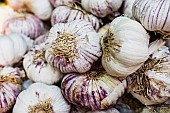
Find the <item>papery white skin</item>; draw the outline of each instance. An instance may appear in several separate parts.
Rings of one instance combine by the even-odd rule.
[[[124,16],[131,18],[133,18],[132,9],[133,3],[134,5],[135,0],[125,0],[124,3],[123,8],[122,8]]]
[[[0,112],[3,113],[7,112],[8,109],[9,111],[10,107],[11,109],[14,103],[15,103],[16,99],[19,94],[21,90],[21,84],[17,83],[19,84],[16,84],[8,82],[1,81],[0,88],[0,104],[1,102]],[[20,79],[22,75],[21,74],[19,71],[19,69],[11,67],[4,67],[0,72],[0,77],[5,76],[10,77],[8,76],[12,76],[21,82],[21,79]]]
[[[113,20],[110,24],[108,31],[114,34],[113,35],[111,38],[113,40],[112,42],[117,44],[120,46],[119,47],[114,44],[110,44],[109,47],[109,51],[111,52],[107,52],[105,48],[107,43],[108,42],[104,42],[104,39],[108,39],[107,33],[104,35],[102,41],[101,39],[101,43],[103,51],[102,60],[102,64],[106,71],[113,76],[120,77],[125,77],[133,73],[134,72],[148,59],[149,55],[149,48],[148,50],[149,42],[149,36],[145,29],[143,28],[141,24],[137,22],[126,17],[117,17],[117,18]],[[118,51],[116,50],[114,49],[118,49]],[[108,54],[108,56],[105,55]]]
[[[72,4],[78,1],[81,1],[79,0],[49,0],[53,6],[54,7],[56,7],[66,5]]]
[[[28,113],[28,110],[29,106],[32,106],[36,105],[42,101],[44,101],[50,98],[51,98],[51,102],[53,113],[69,113],[70,111],[70,106],[64,98],[61,93],[60,87],[52,85],[48,85],[41,83],[34,83],[28,87],[29,88],[25,90],[20,93],[17,99],[13,109],[13,113]]]
[[[9,34],[14,32],[17,33],[21,33],[31,38],[31,39],[35,39],[36,38],[43,33],[44,29],[44,28],[43,24],[41,20],[35,16],[31,14],[27,13],[20,13],[16,14],[16,16],[5,21],[4,25],[3,26],[3,33],[5,34]]]
[[[33,13],[38,17],[43,20],[48,20],[50,18],[52,11],[52,7],[49,1],[50,0],[25,0],[25,4],[28,8],[28,10],[29,10]],[[43,5],[43,9],[42,7]]]
[[[41,35],[35,39],[35,44],[38,45],[39,45],[45,42],[48,37],[49,32],[44,33],[46,34]]]
[[[91,22],[91,23],[95,30],[98,30],[100,26],[100,20],[96,17],[91,14],[89,14],[85,12],[83,12],[79,10],[72,8],[68,6],[59,6],[53,10],[51,17],[51,24],[54,25],[57,23],[65,23],[70,22],[74,20],[81,19],[83,19],[87,21]]]
[[[124,0],[81,0],[81,4],[82,6],[86,11],[90,12],[96,16],[101,17],[105,17],[105,16],[114,12],[118,10],[121,6]]]
[[[157,31],[166,32],[170,33],[170,16],[170,1],[168,0],[136,0],[133,5],[132,12],[134,17],[148,30],[151,31]]]
[[[69,23],[59,23],[54,25],[50,30],[50,32],[47,40],[46,41],[46,45],[50,45],[50,48],[47,49],[45,55],[45,57],[48,63],[49,63],[53,66],[59,68],[61,71],[62,72],[66,73],[71,72],[78,72],[82,73],[87,71],[91,69],[92,63],[98,60],[98,57],[100,57],[102,53],[99,41],[100,43],[100,38],[99,36],[93,28],[90,22],[88,22],[84,20],[75,20]],[[52,44],[58,37],[58,35],[64,33],[64,32],[67,33],[71,34],[77,38],[75,38],[76,42],[76,47],[77,55],[73,60],[72,62],[65,61],[63,57],[55,57],[55,55],[50,53],[50,52],[52,49]]]
[[[3,30],[3,26],[4,22],[10,18],[14,17],[15,15],[14,10],[8,6],[1,6],[0,4],[0,34],[1,34]]]
[[[26,72],[27,76],[30,80],[32,80],[36,82],[39,82],[47,84],[53,84],[58,82],[63,76],[60,71],[56,68],[55,69],[48,64],[45,59],[46,58],[42,59],[40,58],[38,62],[35,62],[33,61],[37,59],[34,58],[34,54],[35,55],[37,51],[42,51],[43,47],[37,46],[36,45],[34,49],[33,47],[31,52],[30,50],[24,57],[23,64],[23,66]],[[41,56],[44,57],[46,56]]]
[[[0,65],[3,66],[11,66],[15,63],[19,62],[23,57],[26,52],[33,46],[33,40],[29,39],[27,36],[20,34],[16,34],[15,33],[8,35],[4,36],[0,36]]]

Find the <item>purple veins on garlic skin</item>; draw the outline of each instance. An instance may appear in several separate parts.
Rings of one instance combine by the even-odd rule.
[[[36,82],[41,82],[47,84],[52,84],[56,83],[62,79],[63,75],[60,71],[59,69],[55,68],[54,69],[51,65],[50,66],[47,62],[45,58],[45,48],[41,47],[41,45],[37,45],[37,46],[34,47],[36,48],[32,48],[32,50],[27,53],[24,57],[23,64],[23,66],[26,72],[27,77],[31,80],[32,80]]]
[[[1,113],[5,113],[10,109],[12,108],[15,103],[16,100],[21,90],[21,86],[22,82],[21,77],[24,76],[22,71],[21,71],[17,68],[8,67],[4,67],[4,68],[0,70],[0,97],[1,95],[0,102],[0,111]]]
[[[25,90],[20,93],[17,99],[13,109],[13,113],[70,113],[71,106],[70,105],[64,98],[61,92],[61,90],[58,86],[52,85],[48,85],[41,83],[33,83]]]
[[[49,0],[53,7],[55,7],[55,8],[59,6],[69,5],[75,3],[75,2],[79,2],[81,0]]]
[[[100,25],[100,20],[98,18],[91,14],[89,14],[79,6],[75,4],[71,5],[65,6],[59,6],[55,8],[51,16],[51,24],[54,25],[57,23],[65,23],[70,22],[74,20],[81,19],[83,19],[90,22],[96,31],[99,29]]]
[[[49,32],[44,33],[46,34],[40,35],[40,36],[36,38],[34,42],[35,42],[35,45],[39,45],[43,43],[47,40]]]
[[[69,23],[58,23],[53,26],[50,30],[50,32],[47,40],[46,41],[48,47],[45,53],[45,58],[50,65],[57,68],[63,72],[63,73],[76,72],[83,73],[88,71],[91,67],[94,62],[98,60],[98,59],[101,55],[102,54],[100,44],[100,37],[93,28],[93,27],[90,22],[88,22],[84,20],[75,20]]]
[[[126,87],[126,83],[125,79],[123,82],[120,81],[116,78],[112,76],[111,76],[105,72],[90,71],[82,74],[76,73],[71,73],[66,75],[63,79],[61,85],[62,93],[67,100],[71,103],[75,105],[90,109],[94,111],[95,110],[99,110],[106,109],[111,106],[115,105],[117,101],[124,93]]]
[[[162,103],[166,101],[170,95],[170,52],[167,46],[162,46],[161,47],[152,53],[149,58],[140,69],[129,77],[130,82],[129,83],[128,88],[132,95],[146,105],[150,105]]]

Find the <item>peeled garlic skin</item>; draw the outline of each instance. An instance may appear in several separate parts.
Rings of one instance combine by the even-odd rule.
[[[53,26],[50,30],[50,32],[47,40],[46,41],[47,44],[51,46],[46,50],[45,57],[48,63],[53,67],[54,67],[58,68],[61,72],[66,73],[73,72],[77,72],[82,73],[87,71],[90,70],[91,67],[94,62],[98,60],[98,59],[101,55],[102,54],[100,44],[100,38],[99,36],[93,28],[90,22],[88,22],[84,20],[75,20],[69,23],[58,23]],[[73,38],[75,44],[70,47],[74,46],[76,48],[70,49],[68,50],[72,51],[75,50],[75,54],[77,54],[73,57],[72,61],[66,60],[63,58],[67,56],[55,56],[55,52],[53,53],[54,49],[51,49],[55,46],[57,46],[57,44],[55,44],[55,40],[57,40],[58,36],[63,34],[63,33],[67,33],[74,36],[70,36],[75,38]],[[63,48],[62,46],[59,50],[68,49],[64,47],[67,46],[66,47],[70,44],[65,44]],[[63,39],[68,43],[70,42],[66,39]],[[60,45],[63,46],[63,44]],[[69,53],[72,54],[72,52]]]
[[[102,64],[104,68],[110,75],[118,77],[125,77],[131,74],[141,67],[142,64],[148,59],[149,55],[149,51],[148,47],[149,43],[149,36],[146,31],[142,26],[141,24],[137,22],[126,17],[117,17],[117,18],[113,20],[110,24],[108,31],[109,32],[105,34],[101,40],[101,44],[103,52],[102,59]],[[111,33],[112,36],[109,36],[108,33]]]
[[[44,107],[42,106],[38,107],[36,110],[37,112],[39,111],[47,113],[69,113],[70,111],[70,106],[66,100],[64,98],[61,93],[60,87],[52,85],[48,85],[41,83],[33,83],[25,90],[20,93],[17,99],[13,109],[13,113],[29,113],[29,106],[33,106],[32,107],[36,105],[49,99],[51,99],[51,102],[49,104],[50,108],[48,109],[48,107],[45,109],[40,107]],[[47,110],[53,110],[50,112]],[[46,110],[48,111],[44,111],[42,110]],[[42,105],[44,105],[43,103]]]
[[[83,19],[87,21],[91,22],[91,23],[95,30],[98,30],[100,26],[100,22],[98,18],[92,15],[93,14],[83,13],[82,11],[78,10],[75,9],[67,6],[59,6],[53,10],[51,17],[51,24],[54,25],[57,23],[65,23],[70,22],[77,19]]]
[[[115,104],[119,97],[123,95],[124,91],[124,90],[126,86],[117,79],[111,76],[106,73],[100,73],[96,75],[93,72],[90,72],[86,74],[73,73],[67,74],[62,81],[61,85],[62,93],[67,100],[71,103],[76,105],[81,106],[85,108],[88,108],[94,111],[94,110],[98,110],[105,109]],[[89,73],[93,73],[90,77],[89,74]]]
[[[77,2],[75,1],[80,1],[78,0],[49,0],[53,6],[54,7],[56,7],[70,4]]]
[[[109,14],[114,13],[112,12],[116,11],[121,7],[123,0],[81,0],[81,4],[83,8],[87,11],[92,13],[93,14],[98,17],[104,17]]]
[[[168,0],[136,0],[133,5],[132,11],[133,15],[147,30],[151,31],[155,31],[166,32],[170,33],[170,16],[170,1]]]
[[[32,40],[26,36],[22,34],[15,33],[11,33],[13,34],[2,36],[0,36],[0,65],[3,66],[11,66],[16,63],[20,61],[23,57],[26,52],[33,46],[33,40]]]
[[[0,98],[0,102],[1,106],[0,107],[0,111],[1,113],[5,113],[10,109],[11,109],[15,102],[17,97],[19,94],[21,90],[21,84],[17,83],[19,84],[12,83],[12,81],[3,81],[1,78],[0,81],[1,79],[0,89],[0,93],[1,97]],[[0,77],[4,76],[2,75],[9,77],[9,76],[13,76],[15,79],[20,80],[20,75],[17,69],[15,68],[10,67],[7,67],[3,68],[0,72]]]

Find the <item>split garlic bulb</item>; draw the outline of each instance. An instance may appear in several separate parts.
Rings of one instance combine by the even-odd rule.
[[[2,36],[0,36],[0,65],[3,66],[11,66],[16,63],[20,61],[23,57],[26,52],[32,47],[34,43],[33,44],[33,40],[32,40],[26,36],[22,34],[18,34],[14,33],[13,34]]]
[[[31,14],[25,13],[18,13],[17,16],[14,17],[7,20],[6,21],[4,24],[3,29],[4,27],[3,33],[5,34],[9,34],[13,32],[17,33],[21,33],[31,38],[31,39],[35,39],[36,38],[43,33],[44,29],[43,27],[44,27],[42,22],[38,18]]]
[[[149,36],[145,29],[143,28],[141,24],[137,22],[126,17],[117,17],[117,18],[113,20],[110,24],[109,28],[103,37],[101,41],[102,50],[103,50],[102,60],[102,64],[104,68],[107,72],[113,76],[120,77],[125,77],[131,74],[141,67],[142,64],[148,59],[149,55],[149,51],[148,47],[149,43]]]
[[[28,10],[29,10],[33,13],[39,18],[43,20],[48,20],[50,18],[52,11],[52,7],[49,1],[50,0],[25,0],[25,5],[27,6]]]
[[[168,48],[169,47],[163,46],[161,47],[152,53],[150,57],[140,69],[136,72],[135,72],[131,78],[132,79],[130,85],[128,86],[130,91],[134,97],[135,97],[143,103],[143,104],[148,105],[158,104],[166,101],[170,95],[170,52]]]
[[[47,40],[49,32],[44,33],[46,34],[41,35],[35,39],[35,44],[38,45],[42,44],[43,43]]]
[[[170,5],[170,1],[168,0],[136,0],[134,3],[134,4],[132,9],[133,15],[137,20],[141,22],[141,23],[147,30],[152,31],[156,31],[162,34],[164,34],[164,38],[170,36],[170,15],[170,11],[169,9]]]
[[[91,22],[91,23],[95,30],[98,30],[100,26],[100,20],[96,17],[91,14],[89,14],[81,8],[79,6],[75,5],[71,5],[70,7],[68,6],[60,6],[55,9],[52,14],[51,19],[51,24],[54,25],[57,23],[65,23],[70,22],[77,19],[83,19],[87,21]]]
[[[48,85],[41,83],[34,83],[28,87],[29,88],[25,90],[20,93],[17,99],[13,109],[13,113],[69,113],[70,111],[70,106],[64,98],[61,93],[61,91],[59,87],[52,85]]]
[[[81,72],[79,73],[87,72],[91,67],[94,62],[98,60],[98,59],[101,55],[102,54],[100,44],[100,38],[99,36],[93,28],[93,27],[90,22],[88,22],[84,20],[75,20],[69,23],[59,23],[54,25],[50,30],[50,32],[48,38],[46,41],[46,43],[51,46],[46,50],[45,57],[48,63],[62,71],[63,73],[76,72]]]
[[[62,75],[58,69],[56,67],[55,69],[48,64],[45,59],[45,49],[43,47],[39,46],[35,46],[35,48],[31,48],[33,49],[27,53],[24,58],[23,62],[23,66],[29,79],[34,81],[37,82],[41,82],[47,84],[53,84],[59,81],[60,79],[61,81]]]
[[[62,6],[72,4],[81,0],[49,0],[53,6],[54,7]]]
[[[86,11],[90,12],[96,16],[100,17],[104,17],[107,16],[107,15],[112,13],[118,10],[121,6],[124,0],[81,0],[81,4]]]
[[[63,79],[61,85],[62,93],[67,100],[71,103],[76,105],[81,106],[85,108],[88,108],[92,110],[98,110],[105,109],[117,103],[118,98],[122,96],[126,87],[126,81],[120,82],[117,78],[113,78],[115,77],[109,75],[105,72],[90,71],[82,74],[76,73],[71,73],[66,75]]]
[[[5,113],[10,109],[11,109],[15,102],[17,97],[19,94],[21,90],[21,86],[22,80],[21,82],[21,77],[23,73],[18,70],[20,69],[9,67],[5,67],[1,70],[0,71],[0,96],[1,94],[0,102],[1,104],[0,109],[0,113]]]
[[[123,11],[124,16],[131,18],[133,18],[132,8],[135,1],[136,0],[125,0],[123,6],[122,11],[123,9],[122,13]]]

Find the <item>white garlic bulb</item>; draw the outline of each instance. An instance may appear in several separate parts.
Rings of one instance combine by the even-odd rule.
[[[43,33],[44,29],[44,27],[42,21],[40,20],[35,16],[31,14],[27,13],[18,13],[17,16],[16,16],[5,21],[4,25],[3,26],[3,33],[5,34],[9,34],[13,32],[17,33],[21,33],[31,38],[31,39],[35,39],[36,38]]]
[[[141,24],[137,22],[126,17],[117,17],[117,18],[113,20],[110,24],[109,28],[103,37],[101,41],[102,48],[103,52],[102,59],[102,64],[105,70],[110,74],[117,77],[125,77],[139,69],[142,64],[148,59],[149,55],[149,48],[148,50],[149,42],[149,36],[145,29],[143,28]]]
[[[75,5],[70,5],[70,7],[68,6],[59,6],[56,8],[55,9],[52,14],[51,17],[51,24],[54,25],[57,23],[65,23],[70,22],[77,19],[83,19],[87,21],[91,22],[91,23],[95,30],[98,30],[100,26],[100,20],[96,17],[91,14],[89,14],[81,8],[79,6]]]
[[[43,47],[39,46],[35,46],[35,48],[31,48],[33,49],[27,53],[24,58],[23,62],[23,66],[26,72],[27,77],[31,80],[35,81],[36,82],[41,82],[47,84],[53,84],[59,81],[60,79],[61,81],[62,75],[58,69],[56,67],[55,69],[48,64],[45,59],[45,49]]]
[[[39,18],[43,20],[48,20],[50,18],[52,11],[52,7],[49,1],[50,0],[25,0],[25,5],[27,6],[28,10],[29,10],[33,13]]]
[[[1,70],[0,71],[0,96],[1,94],[0,103],[1,103],[0,110],[1,113],[5,113],[10,109],[11,109],[15,102],[17,97],[19,94],[21,90],[21,86],[22,80],[21,82],[21,77],[23,73],[20,72],[19,69],[10,67],[5,67]]]
[[[134,5],[135,0],[125,0],[123,6],[122,11],[124,15],[125,16],[133,19],[132,9],[133,3]]]
[[[84,20],[75,20],[69,23],[58,23],[53,26],[50,30],[50,32],[47,40],[46,41],[46,45],[47,43],[50,47],[46,49],[45,57],[48,63],[55,67],[59,68],[63,73],[75,72],[79,72],[82,73],[88,71],[91,67],[94,62],[98,60],[98,59],[101,55],[102,54],[100,44],[100,38],[99,36],[93,28],[93,27],[90,22],[88,22]]]
[[[49,0],[53,6],[54,7],[62,6],[72,4],[81,0]]]
[[[126,81],[121,82],[116,78],[110,75],[103,71],[104,72],[97,70],[99,71],[91,71],[84,73],[81,74],[77,73],[70,73],[65,76],[62,81],[61,86],[62,93],[67,100],[71,103],[75,105],[80,106],[84,108],[87,108],[93,111],[96,110],[101,110],[106,109],[111,106],[115,105],[117,101],[124,93],[126,86]]]
[[[156,31],[164,35],[164,39],[165,38],[170,36],[170,15],[169,17],[170,13],[169,6],[170,8],[170,1],[168,0],[136,0],[133,5],[132,11],[133,13],[133,15],[147,30],[152,31]]]
[[[70,106],[64,98],[61,93],[60,87],[52,85],[48,85],[41,83],[34,83],[28,87],[29,88],[25,90],[20,93],[17,99],[13,109],[13,113],[69,113],[70,111]]]
[[[34,43],[33,44],[33,40],[32,40],[26,36],[25,35],[13,33],[13,34],[8,35],[4,36],[0,36],[0,65],[3,66],[11,66],[16,63],[20,61],[26,52],[32,47]]]
[[[121,6],[124,0],[81,0],[81,4],[86,11],[90,12],[96,16],[100,17],[104,17],[107,16],[107,15],[112,13],[118,10]]]

